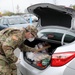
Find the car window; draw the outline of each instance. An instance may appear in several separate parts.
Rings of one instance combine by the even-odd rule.
[[[3,25],[8,25],[8,23],[7,19],[4,19],[3,21]]]
[[[26,24],[27,23],[24,18],[20,17],[12,17],[14,18],[9,18],[8,21],[10,25],[21,24]]]
[[[43,33],[46,34],[46,35],[48,38],[49,39],[60,41],[61,41],[63,34],[63,33],[51,32],[49,33]]]
[[[0,22],[0,24],[3,24],[3,19],[1,19]]]
[[[1,17],[0,19],[0,24],[1,22]]]
[[[73,42],[75,40],[75,36],[74,36],[67,34],[66,35],[64,39],[64,42],[69,43]]]

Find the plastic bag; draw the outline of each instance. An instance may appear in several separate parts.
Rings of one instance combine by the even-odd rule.
[[[37,62],[38,61],[40,61],[47,58],[48,59],[50,60],[51,56],[47,54],[46,50],[41,51],[43,52],[32,53],[34,52],[26,52],[27,58],[28,58]],[[41,48],[44,46],[40,43],[34,47],[37,48],[35,49]]]
[[[46,58],[50,59],[51,56],[45,53],[39,53],[41,52],[37,53],[28,52],[26,53],[27,57],[28,58],[35,61],[40,61]]]

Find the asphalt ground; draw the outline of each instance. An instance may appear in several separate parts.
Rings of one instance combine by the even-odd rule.
[[[14,52],[15,56],[19,57],[20,51],[21,50],[17,48]],[[17,69],[17,75],[21,75],[19,69]]]

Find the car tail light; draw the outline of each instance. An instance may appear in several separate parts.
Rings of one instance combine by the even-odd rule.
[[[56,53],[52,55],[52,59],[50,65],[53,66],[57,67],[62,66],[69,62],[70,61],[74,58],[75,58],[75,52],[64,52],[62,53]]]

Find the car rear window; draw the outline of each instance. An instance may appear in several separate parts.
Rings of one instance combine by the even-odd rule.
[[[67,34],[66,35],[64,39],[64,42],[69,43],[73,42],[75,40],[75,36],[74,36]]]

